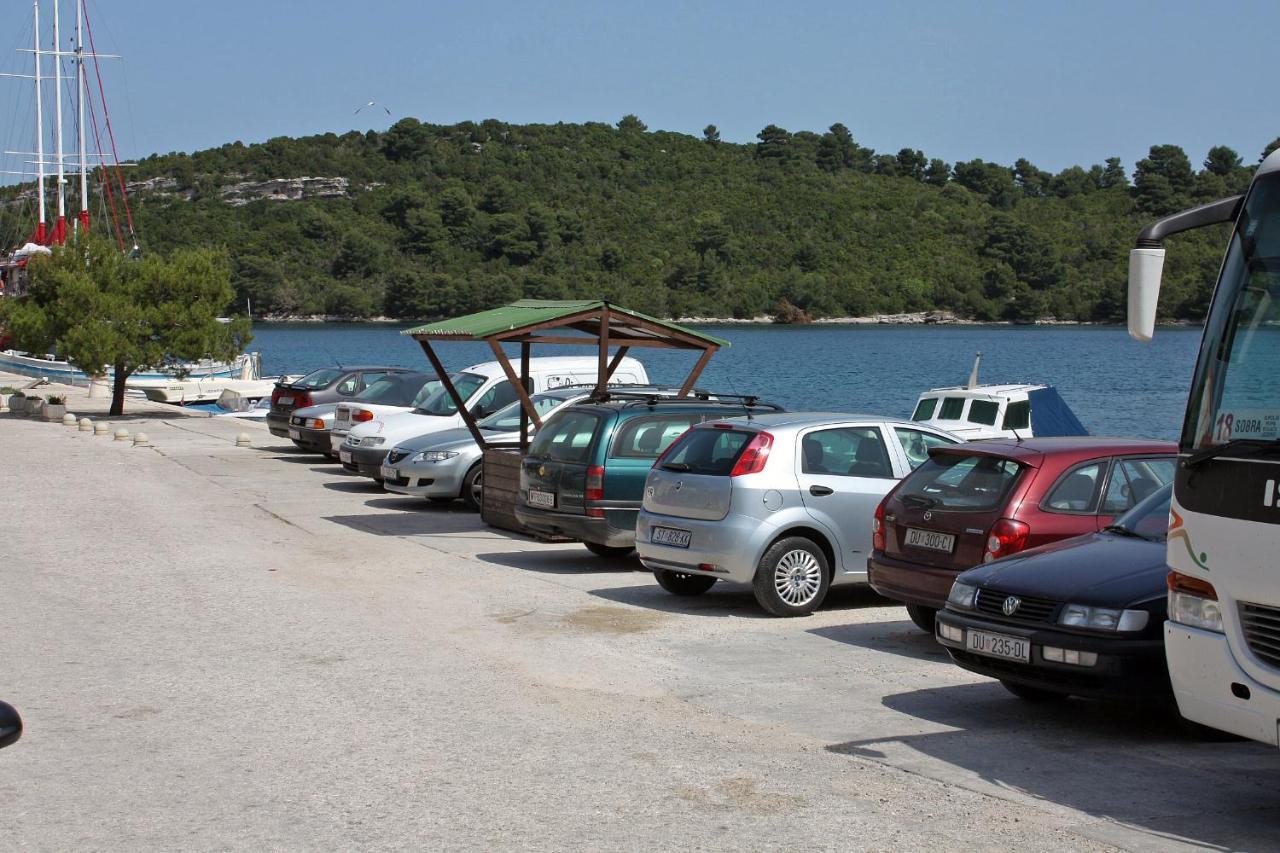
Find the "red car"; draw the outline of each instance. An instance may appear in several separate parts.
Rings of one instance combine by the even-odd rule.
[[[943,607],[954,579],[961,571],[1032,547],[1099,530],[1173,478],[1176,448],[1173,442],[1091,437],[986,440],[931,448],[929,460],[912,472],[880,503],[873,520],[873,552],[868,560],[869,584],[883,596],[905,603],[913,623],[933,634],[934,613]]]

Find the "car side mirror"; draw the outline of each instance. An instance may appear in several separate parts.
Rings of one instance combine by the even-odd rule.
[[[20,715],[14,707],[0,700],[0,748],[7,747],[18,741],[21,736],[23,725]]]

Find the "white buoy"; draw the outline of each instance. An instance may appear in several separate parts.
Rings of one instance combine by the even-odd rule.
[[[76,416],[71,413],[66,413],[62,419],[62,424],[65,426],[76,426],[78,422]]]
[[[136,447],[140,446],[144,447],[149,446],[149,440],[146,434],[140,432],[133,437],[133,445]]]
[[[242,432],[237,435],[235,442],[235,447],[247,447],[251,446],[252,441],[251,437],[248,433]]]
[[[97,423],[93,425],[93,434],[96,436],[105,436],[109,434],[110,430],[108,425],[104,423]]]
[[[130,435],[127,429],[122,426],[115,431],[114,436],[114,441],[126,441],[129,439]]]
[[[79,431],[84,432],[92,432],[94,429],[94,424],[88,417],[80,418],[79,425]]]

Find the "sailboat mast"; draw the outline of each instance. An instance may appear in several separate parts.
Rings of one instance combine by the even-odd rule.
[[[57,169],[57,218],[54,225],[52,241],[60,245],[66,241],[66,221],[65,190],[66,182],[64,166],[63,131],[62,121],[63,117],[62,91],[60,21],[59,0],[53,0],[54,67],[55,97],[55,126]]]
[[[43,131],[42,94],[42,68],[40,42],[39,0],[33,0],[34,37],[36,132],[37,185],[39,220],[34,241],[39,244],[46,244],[46,226]]]
[[[84,115],[85,75],[82,31],[83,27],[83,0],[77,0],[76,5],[75,45],[76,58],[78,129],[78,148],[80,172],[80,208],[77,226],[87,234],[89,226],[88,181],[87,156]]]

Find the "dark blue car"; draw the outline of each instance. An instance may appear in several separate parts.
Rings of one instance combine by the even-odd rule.
[[[1163,645],[1163,625],[1167,613],[1165,545],[1172,486],[1164,486],[1105,529],[1038,548],[964,572],[957,577],[944,610],[937,613],[935,635],[960,667],[998,679],[1013,694],[1030,701],[1074,695],[1091,698],[1168,703],[1172,698]]]

